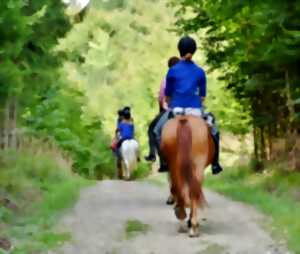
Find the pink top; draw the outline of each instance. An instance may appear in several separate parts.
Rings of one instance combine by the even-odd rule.
[[[158,99],[160,107],[166,110],[168,109],[168,105],[166,101],[165,92],[166,83],[166,79],[163,79],[160,86],[159,97]]]

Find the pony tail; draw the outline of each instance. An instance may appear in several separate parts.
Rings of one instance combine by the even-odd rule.
[[[202,191],[200,186],[193,171],[194,171],[194,167],[191,156],[192,150],[192,134],[191,127],[186,117],[179,120],[179,124],[177,129],[177,133],[178,151],[177,158],[179,159],[178,164],[181,175],[185,182],[190,186],[189,191],[189,195],[191,199],[195,199],[199,202],[202,196]]]

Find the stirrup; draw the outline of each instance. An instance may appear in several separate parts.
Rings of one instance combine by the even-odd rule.
[[[158,171],[158,172],[162,173],[170,171],[168,170],[168,166],[164,164],[162,165],[161,165]]]
[[[223,168],[218,164],[220,163],[215,163],[217,164],[212,165],[212,174],[214,175],[218,174],[223,171]]]

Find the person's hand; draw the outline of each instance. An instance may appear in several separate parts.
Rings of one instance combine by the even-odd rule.
[[[168,108],[168,104],[165,100],[162,105],[162,108],[167,111],[169,107]]]
[[[202,113],[203,115],[206,110],[205,101],[205,97],[200,97],[202,110]]]

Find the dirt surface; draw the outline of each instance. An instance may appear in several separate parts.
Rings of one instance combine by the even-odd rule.
[[[94,186],[84,190],[76,206],[63,220],[60,226],[63,230],[72,232],[72,240],[64,245],[61,249],[48,253],[55,254],[176,254],[282,254],[290,253],[274,241],[261,225],[265,218],[252,208],[243,204],[229,200],[220,195],[207,190],[205,192],[209,207],[200,212],[200,226],[201,234],[199,238],[189,238],[187,234],[177,234],[178,223],[174,215],[172,207],[164,205],[169,191],[167,186],[160,186],[146,182],[103,181]],[[125,227],[131,219],[149,225],[147,232],[136,232],[135,236],[129,238]]]

